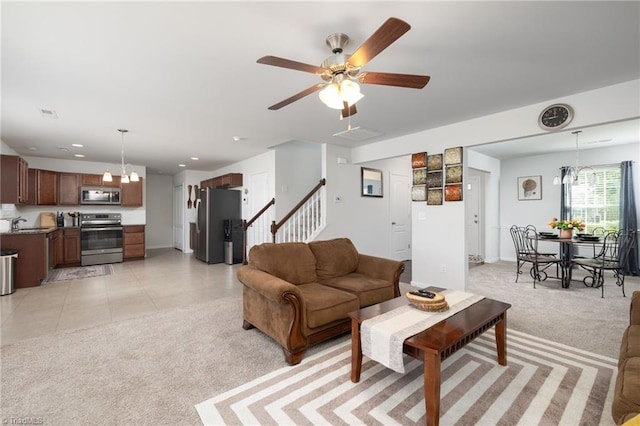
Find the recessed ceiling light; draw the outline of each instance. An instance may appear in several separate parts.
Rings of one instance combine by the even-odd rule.
[[[79,148],[82,148],[83,146],[83,144],[74,143],[72,144],[71,145],[71,146]]]
[[[28,147],[28,150],[32,151],[36,151],[39,149],[36,147]]]
[[[233,140],[237,142],[245,139],[244,137],[238,136],[233,136]]]
[[[44,117],[53,119],[57,119],[58,118],[57,114],[55,110],[45,109],[40,109],[41,116]]]
[[[69,148],[65,147],[63,147],[59,146],[58,149],[64,152],[68,152],[69,150]]]
[[[74,154],[74,157],[82,158],[86,156],[82,154]]]
[[[196,161],[199,160],[199,157],[191,157],[191,161],[192,160]]]
[[[186,167],[186,165],[184,164],[180,164],[177,166],[182,167]]]

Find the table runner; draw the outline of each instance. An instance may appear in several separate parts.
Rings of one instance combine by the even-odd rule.
[[[485,297],[470,293],[454,290],[445,290],[440,292],[444,297],[450,308],[444,312],[429,312],[420,310],[408,304],[368,320],[363,321],[361,325],[361,336],[362,354],[400,373],[404,373],[403,343],[405,339],[419,333],[479,301]]]

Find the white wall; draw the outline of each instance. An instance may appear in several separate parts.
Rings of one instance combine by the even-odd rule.
[[[275,147],[275,169],[276,179],[275,183],[276,195],[275,213],[278,218],[284,217],[322,178],[322,146],[316,143],[292,141]]]
[[[62,211],[66,213],[70,211],[78,211],[82,213],[122,213],[122,223],[126,225],[146,225],[146,167],[135,165],[135,169],[141,178],[143,178],[143,207],[123,207],[118,205],[110,206],[83,205],[73,206],[29,206],[15,205],[16,213],[28,221],[20,226],[22,227],[39,226],[39,217],[41,212],[52,212]],[[27,156],[23,157],[28,163],[31,168],[62,172],[101,174],[112,164],[106,163],[60,159],[56,159]],[[66,214],[64,218],[68,219],[70,225],[70,219]]]
[[[173,210],[173,176],[168,175],[148,174],[146,181],[146,188],[147,192],[146,203],[146,208],[149,213],[147,217],[146,230],[145,234],[146,238],[146,248],[151,249],[173,247],[173,234],[172,230]]]
[[[317,239],[328,239],[340,237],[349,237],[360,252],[381,257],[392,257],[389,183],[390,175],[392,171],[398,174],[410,175],[410,157],[404,157],[357,164],[352,164],[350,148],[327,144],[323,146],[323,168],[327,183],[325,188],[327,203],[326,208],[327,226]],[[379,169],[383,171],[383,198],[361,196],[361,166]],[[338,163],[338,158],[347,159],[347,164]],[[336,203],[336,197],[342,201]]]

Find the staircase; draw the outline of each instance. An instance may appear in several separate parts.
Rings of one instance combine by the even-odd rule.
[[[244,238],[244,246],[243,263],[247,264],[248,242],[249,235],[252,245],[261,244],[265,242],[279,243],[284,242],[306,242],[314,240],[326,226],[326,216],[324,210],[326,199],[326,192],[324,188],[326,184],[326,179],[321,179],[317,185],[287,214],[278,222],[273,220],[269,228],[271,236],[267,234],[266,219],[270,213],[270,209],[276,202],[275,197],[270,201],[249,221],[243,220]]]

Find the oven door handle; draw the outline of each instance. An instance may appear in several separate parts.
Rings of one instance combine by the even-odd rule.
[[[81,232],[85,232],[102,231],[107,231],[114,230],[118,231],[119,230],[123,230],[123,227],[103,227],[101,228],[81,228]]]

